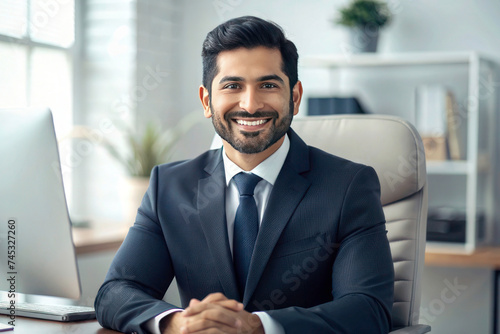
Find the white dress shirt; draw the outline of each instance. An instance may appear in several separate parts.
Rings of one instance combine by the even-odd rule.
[[[256,186],[254,192],[254,197],[257,207],[260,227],[270,194],[288,153],[290,146],[288,135],[286,135],[283,144],[274,153],[249,172],[263,178]],[[237,208],[239,204],[239,192],[233,179],[234,175],[244,171],[227,157],[224,148],[222,153],[225,172],[226,184],[226,218],[228,235],[230,248],[232,254],[233,246],[234,222]],[[254,312],[260,319],[266,334],[285,334],[283,327],[269,315],[264,312]],[[173,309],[162,313],[147,322],[147,329],[154,334],[160,334],[159,325],[160,321],[166,316],[174,312],[182,311],[182,309]]]

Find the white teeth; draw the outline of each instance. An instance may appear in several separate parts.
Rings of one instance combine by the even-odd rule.
[[[255,126],[263,124],[267,122],[267,120],[252,121],[236,120],[237,123],[241,125],[250,126]]]

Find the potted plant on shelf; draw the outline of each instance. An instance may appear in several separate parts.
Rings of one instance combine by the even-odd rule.
[[[168,162],[173,152],[173,149],[177,143],[198,120],[200,116],[193,113],[186,116],[175,126],[167,129],[164,129],[152,122],[149,122],[142,131],[136,131],[126,128],[123,132],[124,145],[114,144],[107,140],[103,140],[102,144],[111,156],[117,160],[126,169],[128,176],[124,181],[122,188],[121,195],[123,197],[125,217],[123,218],[128,222],[133,222],[135,218],[137,210],[146,191],[149,183],[150,174],[154,166]]]
[[[391,14],[387,5],[385,2],[374,0],[353,0],[345,7],[339,9],[339,16],[335,22],[349,28],[351,42],[350,44],[351,48],[354,53],[369,52],[376,52],[378,43],[380,29],[388,24],[391,19]]]
[[[172,153],[172,149],[183,133],[178,127],[163,130],[154,123],[150,122],[146,126],[142,132],[134,131],[130,129],[124,130],[124,135],[127,148],[125,153],[118,149],[118,146],[113,144],[108,141],[103,141],[104,146],[111,156],[121,163],[126,170],[129,176],[149,179],[152,168],[157,165],[167,162],[169,157]]]

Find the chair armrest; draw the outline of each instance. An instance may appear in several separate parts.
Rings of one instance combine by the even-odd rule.
[[[415,326],[411,326],[392,331],[388,334],[422,334],[427,333],[431,331],[431,327],[427,325],[413,325]]]

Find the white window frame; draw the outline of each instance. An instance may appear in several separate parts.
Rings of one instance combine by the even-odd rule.
[[[56,45],[46,42],[41,42],[33,40],[31,36],[32,27],[31,7],[31,0],[26,0],[27,8],[27,25],[25,35],[21,37],[17,37],[0,33],[0,42],[12,43],[16,45],[25,46],[26,48],[26,93],[26,104],[27,106],[31,105],[32,89],[31,85],[32,63],[32,56],[34,48],[38,47],[58,50],[65,53],[68,58],[72,60],[72,69],[71,67],[72,76],[71,80],[74,88],[75,80],[75,51],[78,39],[77,30],[79,20],[77,18],[81,1],[75,0],[74,3],[74,9],[75,15],[74,20],[75,36],[73,44],[67,47]],[[74,115],[74,108],[75,104],[73,95],[73,105],[72,107]],[[75,95],[75,88],[71,94]]]

